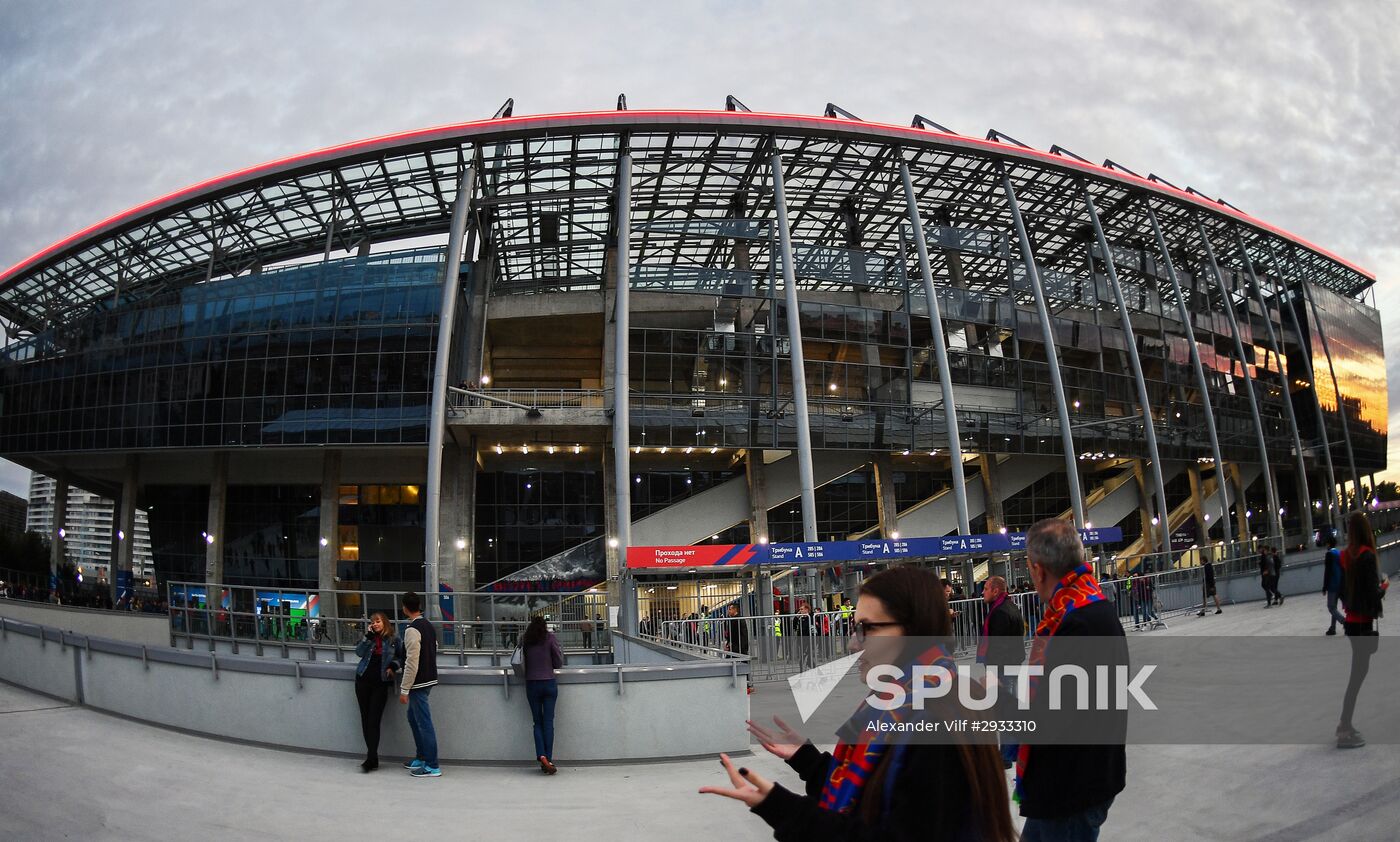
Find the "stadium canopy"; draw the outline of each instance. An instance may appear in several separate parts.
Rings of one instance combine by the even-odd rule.
[[[494,291],[500,293],[599,288],[615,222],[618,161],[624,148],[632,153],[632,264],[725,265],[734,239],[765,237],[774,214],[767,163],[774,152],[783,154],[793,240],[810,246],[881,254],[897,267],[907,218],[898,163],[909,165],[925,220],[960,242],[968,288],[1006,289],[1012,222],[1000,181],[1003,168],[1015,185],[1039,263],[1052,273],[1083,274],[1090,233],[1082,202],[1087,185],[1102,215],[1116,259],[1138,260],[1170,295],[1165,273],[1151,271],[1152,244],[1143,201],[1158,212],[1173,248],[1194,251],[1201,219],[1224,265],[1242,268],[1239,246],[1266,272],[1280,252],[1290,258],[1274,275],[1308,280],[1353,298],[1375,283],[1373,274],[1225,203],[1107,161],[1099,166],[1057,146],[1042,152],[993,130],[984,138],[960,135],[918,116],[909,128],[863,121],[832,105],[823,117],[750,112],[732,106],[728,111],[628,110],[515,117],[506,109],[492,119],[398,133],[301,154],[220,176],[130,209],[75,233],[0,274],[0,315],[11,341],[62,325],[77,317],[194,283],[256,271],[258,267],[384,242],[445,233],[460,173],[469,163],[477,166],[473,229],[495,262]]]

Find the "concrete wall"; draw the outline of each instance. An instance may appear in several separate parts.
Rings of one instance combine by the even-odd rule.
[[[84,635],[98,636],[131,643],[153,646],[169,646],[169,617],[158,614],[147,614],[71,607],[19,600],[0,599],[0,617],[30,623],[39,624]]]
[[[256,743],[351,754],[364,752],[353,685],[353,665],[211,654],[89,638],[7,620],[0,624],[0,679],[98,709],[169,727]],[[611,666],[562,670],[556,721],[556,759],[566,762],[696,756],[748,749],[744,721],[749,713],[744,664],[678,662],[664,666]],[[445,668],[430,698],[443,760],[532,761],[534,756],[529,712],[522,683],[502,670]],[[413,754],[403,707],[392,703],[385,715],[381,754],[389,758]]]
[[[1322,603],[1322,562],[1324,550],[1312,549],[1305,552],[1290,553],[1285,558],[1285,567],[1280,576],[1279,590],[1285,597],[1313,595]],[[1217,593],[1223,603],[1235,603],[1259,601],[1265,597],[1257,572],[1228,578],[1217,576]],[[1201,601],[1201,581],[1197,578],[1190,583],[1158,587],[1157,594],[1164,609],[1170,611],[1188,606],[1197,607]],[[1400,571],[1400,542],[1380,546],[1378,555],[1382,572],[1388,576]]]

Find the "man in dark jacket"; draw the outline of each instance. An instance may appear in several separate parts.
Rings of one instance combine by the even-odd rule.
[[[1203,588],[1203,606],[1196,616],[1205,616],[1209,599],[1213,599],[1216,609],[1214,614],[1221,614],[1222,610],[1220,600],[1218,596],[1213,566],[1209,558],[1202,555]]]
[[[982,598],[988,607],[977,652],[978,663],[997,668],[1000,691],[998,695],[998,716],[1008,720],[1015,719],[1016,702],[1014,694],[1015,680],[1005,672],[1008,666],[1021,664],[1025,658],[1025,621],[1015,603],[1008,593],[1005,580],[997,575],[985,580]],[[1004,767],[1009,769],[1013,765],[1019,748],[1017,744],[1003,738],[1001,746]]]
[[[740,618],[739,605],[731,603],[727,608],[726,637],[730,653],[742,655],[748,655],[750,646],[749,641],[749,632],[746,620]]]
[[[1072,711],[1048,720],[1048,686],[1032,679],[1030,711],[1038,720],[1052,723],[1045,736],[1071,728],[1075,734],[1091,729],[1099,744],[1048,744],[1039,733],[1035,744],[1024,746],[1017,767],[1021,814],[1026,818],[1022,839],[1026,842],[1037,840],[1095,840],[1116,795],[1125,788],[1127,711]],[[1027,534],[1027,556],[1032,579],[1045,609],[1029,661],[1042,664],[1047,681],[1061,665],[1074,664],[1093,677],[1103,665],[1111,675],[1129,663],[1126,640],[1112,603],[1104,598],[1088,566],[1078,531],[1068,522],[1053,517],[1036,523]]]
[[[1338,603],[1343,581],[1343,573],[1340,562],[1340,553],[1337,547],[1336,533],[1328,528],[1323,537],[1323,542],[1327,548],[1324,558],[1324,584],[1323,591],[1326,595],[1328,610],[1331,621],[1325,635],[1335,635],[1337,624],[1345,625],[1345,618],[1338,610]]]

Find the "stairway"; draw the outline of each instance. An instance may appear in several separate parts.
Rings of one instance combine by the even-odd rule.
[[[747,520],[750,516],[749,496],[747,478],[742,475],[684,499],[632,523],[632,546],[678,546],[694,544]],[[605,540],[600,536],[568,549],[484,586],[487,591],[500,583],[536,580],[600,583],[606,576]],[[765,477],[768,508],[775,508],[801,496],[800,478],[795,454],[790,453],[765,466]],[[814,484],[819,487],[852,473],[868,463],[865,453],[841,451],[818,451],[813,454]]]
[[[1117,553],[1119,571],[1126,574],[1140,565],[1142,556],[1153,551],[1147,536],[1142,536],[1126,548]],[[1203,500],[1203,512],[1213,524],[1223,515],[1228,517],[1228,512],[1222,512],[1217,488],[1218,476],[1203,481],[1201,489]],[[1186,499],[1173,509],[1168,519],[1168,534],[1184,525],[1194,513],[1191,499]],[[1241,481],[1246,489],[1260,476],[1261,468],[1256,464],[1240,466]],[[1226,483],[1226,495],[1232,505],[1236,499],[1236,490],[1233,483]],[[1202,537],[1209,531],[1200,523]]]

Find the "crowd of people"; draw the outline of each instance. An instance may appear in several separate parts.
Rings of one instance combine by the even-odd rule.
[[[833,752],[823,752],[777,717],[772,724],[747,723],[762,748],[785,762],[803,784],[794,791],[720,755],[729,784],[703,787],[699,791],[740,801],[772,828],[776,839],[1096,840],[1117,796],[1126,788],[1126,712],[1111,713],[1095,721],[1098,735],[1112,737],[1090,744],[1017,743],[1004,737],[998,746],[966,739],[929,744],[871,737],[870,722],[898,723],[925,715],[909,704],[891,711],[873,710],[867,697],[842,730]],[[977,660],[1002,684],[993,716],[1012,717],[1017,688],[1005,677],[1005,668],[1026,663],[1043,667],[1048,676],[1058,664],[1071,663],[1092,673],[1098,666],[1127,663],[1126,634],[1119,610],[1091,571],[1078,535],[1069,523],[1057,519],[1036,523],[1027,535],[1029,567],[1041,616],[1025,618],[1004,578],[992,575],[981,585],[982,615]],[[875,664],[953,665],[949,647],[958,615],[950,604],[952,588],[928,571],[905,566],[878,573],[862,584],[851,622],[852,643],[864,681]],[[1352,720],[1377,642],[1376,619],[1381,616],[1389,582],[1381,575],[1373,532],[1364,512],[1348,517],[1345,547],[1326,536],[1323,588],[1332,622],[1328,635],[1340,624],[1351,643],[1351,666],[1336,734],[1338,748],[1358,748],[1366,743]],[[1277,551],[1268,547],[1260,563],[1267,607],[1283,603],[1278,587],[1282,564]],[[1214,599],[1215,613],[1221,613],[1213,567],[1204,562],[1200,617]],[[1105,640],[1104,661],[1083,662],[1070,638]],[[1151,577],[1142,576],[1128,583],[1129,598],[1136,605],[1152,604]],[[1028,688],[1031,716],[1047,709],[1039,678],[1031,677]],[[1010,816],[1013,803],[1025,821],[1018,838]],[[1029,654],[1022,643],[1028,625],[1035,629]],[[1139,609],[1135,621],[1150,622],[1157,612]],[[1002,770],[1015,768],[1011,787]],[[965,680],[954,673],[937,680]]]
[[[934,742],[884,740],[870,736],[936,713],[916,710],[905,693],[906,705],[885,712],[871,706],[868,697],[847,723],[833,752],[822,752],[777,718],[772,725],[749,722],[749,730],[765,750],[784,760],[804,784],[795,792],[720,755],[730,785],[701,787],[701,792],[738,800],[771,826],[777,839],[867,839],[1004,840],[1095,839],[1126,779],[1126,719],[1112,721],[1111,739],[1095,745],[1002,744],[968,738]],[[852,618],[852,644],[863,679],[879,664],[950,666],[953,623],[948,589],[931,571],[903,565],[875,574],[862,584]],[[1053,640],[1074,635],[1125,639],[1115,608],[1105,598],[1087,564],[1077,531],[1063,520],[1038,522],[1027,535],[1030,575],[1043,607],[1028,660],[1049,670],[1064,656]],[[981,591],[985,603],[983,664],[1020,663],[1028,659],[1021,643],[1025,621],[1008,596],[1004,579],[993,577]],[[1032,678],[1028,693],[1033,712],[1047,704],[1039,682]],[[1011,817],[1012,799],[1026,821],[1019,838]],[[1015,766],[1014,786],[1008,787],[1007,764]],[[910,689],[916,673],[908,671],[903,687]],[[945,671],[941,680],[959,681]]]
[[[109,589],[104,585],[100,587],[73,587],[52,589],[42,585],[4,580],[0,580],[0,599],[9,599],[104,610],[121,610],[142,613],[168,614],[168,604],[166,600],[151,592],[133,594],[128,598],[114,603]]]
[[[441,777],[437,736],[430,705],[430,693],[438,683],[437,659],[438,639],[435,627],[423,616],[421,595],[408,591],[399,598],[400,611],[407,622],[401,637],[393,619],[383,612],[373,612],[355,651],[359,659],[356,669],[355,689],[366,753],[360,769],[368,774],[378,769],[382,717],[392,695],[404,706],[415,749],[414,757],[402,764],[416,778]],[[554,715],[559,693],[555,671],[565,665],[561,645],[542,614],[531,618],[510,663],[519,677],[523,678],[532,722],[535,756],[543,773],[552,775],[558,771],[554,763]]]

